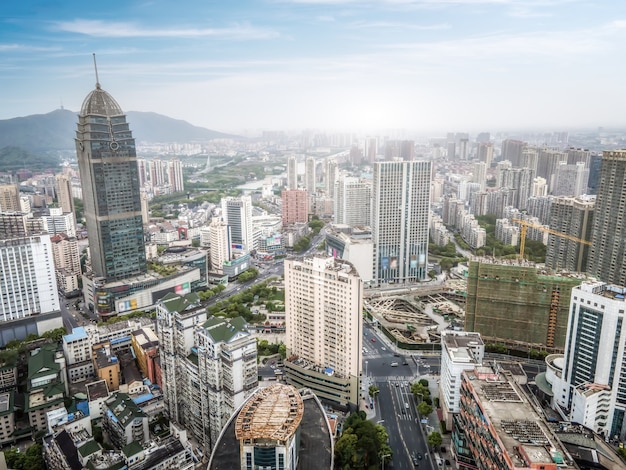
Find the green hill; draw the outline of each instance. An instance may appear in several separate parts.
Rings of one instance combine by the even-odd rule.
[[[46,114],[41,114],[0,120],[0,148],[7,147],[19,147],[32,152],[63,150],[73,150],[76,127],[78,113],[63,109],[59,109]],[[127,112],[127,118],[132,132],[137,142],[157,143],[188,142],[201,142],[219,138],[237,138],[237,136],[226,134],[192,125],[188,122],[149,112],[132,112]]]
[[[17,147],[7,146],[0,149],[0,171],[13,171],[24,168],[31,170],[40,170],[57,167],[60,163],[57,158],[47,155],[43,155],[32,153]]]

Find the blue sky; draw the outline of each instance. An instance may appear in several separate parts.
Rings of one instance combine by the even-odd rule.
[[[578,127],[625,126],[626,115],[626,2],[617,0],[215,0],[81,2],[74,0],[9,1],[0,4],[0,119],[50,112],[63,104],[66,109],[78,111],[83,99],[95,85],[92,52],[97,54],[100,83],[127,111],[152,111],[221,131],[312,128],[363,131],[396,128],[421,131],[470,131],[528,128],[573,129]]]

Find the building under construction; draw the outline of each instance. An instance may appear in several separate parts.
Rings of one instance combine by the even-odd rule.
[[[480,333],[485,342],[501,343],[513,349],[544,349],[551,352],[561,352],[565,345],[571,290],[582,282],[585,276],[573,273],[557,274],[524,262],[520,264],[517,260],[498,264],[485,260],[470,262],[468,275],[465,330]]]

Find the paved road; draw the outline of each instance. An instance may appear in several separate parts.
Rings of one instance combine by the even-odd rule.
[[[393,468],[406,470],[416,468],[412,459],[420,454],[423,458],[417,461],[420,469],[432,469],[432,463],[428,455],[425,436],[420,424],[416,410],[417,402],[410,392],[410,385],[418,378],[429,373],[431,368],[438,364],[439,358],[433,357],[421,361],[396,353],[393,348],[376,329],[367,324],[364,329],[363,354],[366,393],[370,384],[376,385],[380,392],[375,404],[376,420],[385,426],[389,434],[389,442],[393,452]],[[398,362],[397,366],[391,365]],[[430,367],[425,366],[432,363]]]

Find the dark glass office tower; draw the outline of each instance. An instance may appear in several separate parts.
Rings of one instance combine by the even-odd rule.
[[[93,275],[104,279],[108,282],[127,278],[146,272],[146,258],[142,224],[140,194],[135,142],[124,114],[118,103],[96,83],[96,88],[85,98],[79,115],[76,136],[76,147],[83,193],[85,214],[89,237],[90,255]]]

